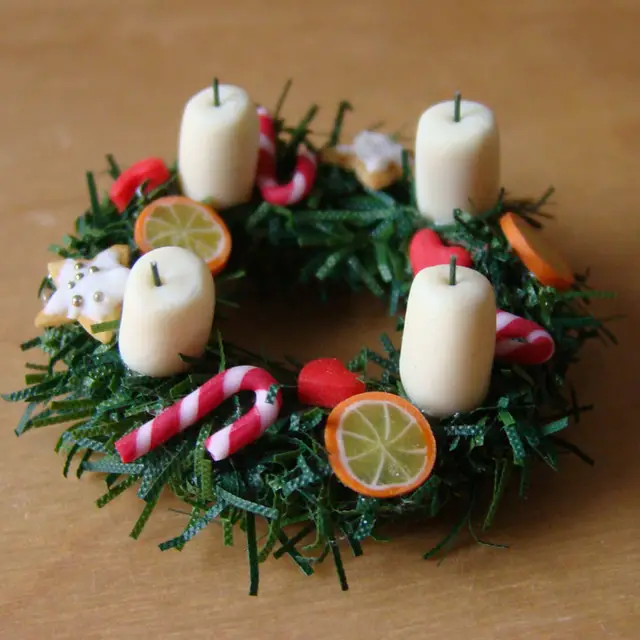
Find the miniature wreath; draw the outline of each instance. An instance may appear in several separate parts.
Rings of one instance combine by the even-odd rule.
[[[294,127],[279,116],[288,84],[273,114],[255,106],[243,89],[215,83],[188,101],[182,119],[177,166],[169,167],[159,158],[148,158],[122,171],[112,156],[107,157],[112,186],[101,199],[92,173],[87,173],[90,207],[76,219],[75,233],[50,249],[57,255],[39,289],[44,305],[36,320],[41,335],[21,345],[22,351],[41,350],[47,361],[27,363],[26,387],[3,398],[28,404],[15,432],[65,424],[55,450],[65,454],[64,476],[78,459],[76,476],[89,472],[102,474],[107,490],[96,502],[103,507],[132,487],[145,505],[130,535],[138,539],[166,487],[188,506],[184,531],[159,545],[161,550],[180,549],[211,522],[221,523],[225,546],[233,543],[238,527],[247,544],[251,594],[257,594],[260,562],[286,555],[308,576],[327,556],[333,560],[342,589],[347,589],[343,542],[356,557],[386,522],[433,518],[449,503],[460,515],[447,537],[423,555],[426,559],[447,550],[465,526],[478,542],[477,527],[488,529],[507,490],[513,486],[524,497],[539,459],[555,470],[564,451],[591,460],[560,434],[585,410],[565,380],[586,339],[614,337],[586,307],[591,298],[605,295],[588,289],[585,276],[575,276],[542,235],[541,220],[550,191],[537,201],[507,199],[500,188],[497,126],[489,108],[459,98],[430,107],[420,119],[414,154],[392,137],[373,130],[362,132],[348,146],[339,142],[348,102],[340,103],[331,133],[320,145],[310,129],[318,108],[315,104]],[[240,277],[284,287],[310,285],[322,299],[344,286],[385,298],[402,334],[398,342],[383,334],[380,352],[362,346],[348,364],[326,356],[305,364],[276,362],[223,340],[214,320],[215,306],[233,306]]]

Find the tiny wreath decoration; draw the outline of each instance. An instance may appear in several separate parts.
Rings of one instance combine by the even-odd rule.
[[[57,255],[38,291],[45,305],[35,321],[42,334],[21,345],[22,351],[41,350],[48,362],[27,364],[26,388],[3,396],[7,401],[28,403],[16,434],[46,426],[66,424],[55,450],[65,453],[64,476],[77,460],[76,475],[103,474],[106,490],[96,503],[101,508],[132,487],[145,505],[130,534],[137,539],[167,486],[190,510],[183,531],[160,545],[161,550],[180,549],[211,522],[222,524],[225,545],[233,544],[237,524],[247,544],[251,594],[257,594],[260,562],[287,555],[307,576],[328,556],[334,561],[341,588],[347,590],[343,542],[356,557],[385,522],[436,517],[445,504],[454,504],[461,516],[445,539],[424,554],[426,559],[446,550],[465,526],[477,538],[474,526],[490,527],[505,491],[514,484],[524,497],[537,460],[556,469],[564,451],[592,461],[561,434],[585,409],[565,380],[585,341],[598,337],[615,342],[613,335],[588,309],[590,299],[608,295],[588,289],[586,276],[575,276],[541,234],[542,209],[552,190],[537,201],[507,199],[497,183],[495,123],[486,107],[457,99],[428,109],[419,122],[415,158],[391,137],[375,131],[362,132],[349,146],[339,144],[343,120],[351,105],[341,102],[329,137],[319,146],[311,132],[316,105],[293,127],[279,116],[289,83],[272,115],[254,105],[241,88],[215,83],[189,100],[183,116],[177,166],[150,157],[122,171],[112,156],[107,157],[112,187],[101,199],[92,173],[87,174],[90,203],[63,244],[50,247]],[[233,304],[233,281],[243,277],[268,281],[271,272],[283,286],[314,285],[325,298],[337,285],[388,299],[389,312],[397,318],[401,342],[382,335],[380,352],[363,346],[348,363],[324,357],[305,364],[275,362],[224,341],[214,322],[214,307]],[[450,204],[461,195],[445,183],[453,174],[457,189],[495,189],[493,202],[472,215]],[[484,181],[468,179],[480,150],[484,155]],[[447,163],[436,142],[441,138],[455,157]],[[266,522],[265,535],[258,537],[258,520]],[[468,119],[464,133],[454,127]]]

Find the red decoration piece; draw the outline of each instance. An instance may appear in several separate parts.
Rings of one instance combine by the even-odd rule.
[[[109,191],[109,196],[119,212],[123,212],[134,196],[139,188],[146,182],[145,193],[162,185],[170,179],[170,172],[163,160],[159,158],[152,157],[138,162],[126,169],[114,182]]]
[[[366,391],[366,385],[352,372],[347,369],[342,362],[334,358],[320,358],[307,363],[302,369],[298,378],[298,398],[301,403],[328,408],[332,408],[348,398]]]
[[[457,265],[471,268],[473,265],[470,253],[464,247],[445,245],[438,234],[434,231],[430,229],[421,229],[414,234],[409,246],[409,257],[414,277],[420,271],[425,268],[438,265],[449,264],[451,256],[455,256]]]
[[[260,128],[260,138],[259,155],[257,171],[257,184],[262,196],[265,201],[275,205],[286,206],[297,203],[309,195],[315,181],[317,169],[317,156],[303,144],[299,145],[297,152],[297,160],[291,181],[286,184],[279,184],[276,180],[276,135],[273,120],[268,111],[262,107],[258,107],[258,113]]]
[[[497,326],[495,354],[497,358],[520,364],[529,365],[541,364],[549,360],[554,354],[555,346],[552,336],[539,325],[529,320],[498,309],[497,314]]]

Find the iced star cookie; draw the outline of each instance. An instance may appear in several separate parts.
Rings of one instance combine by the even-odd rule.
[[[128,267],[130,256],[129,247],[125,245],[114,245],[90,260],[78,259],[67,259],[49,263],[48,268],[49,275],[56,289],[34,321],[38,328],[58,326],[77,321],[91,335],[101,342],[107,344],[113,337],[115,331],[107,331],[94,334],[91,330],[92,325],[116,320],[120,317],[125,286],[130,272]]]
[[[384,189],[397,181],[402,177],[403,147],[388,135],[372,131],[363,131],[354,137],[353,145],[340,145],[322,150],[322,160],[354,171],[359,181],[365,186],[375,190]]]

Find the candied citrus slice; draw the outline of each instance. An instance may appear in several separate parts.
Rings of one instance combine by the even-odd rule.
[[[377,392],[368,392],[348,398],[335,407],[328,417],[325,430],[325,442],[332,469],[343,484],[363,495],[384,498],[405,494],[415,489],[425,481],[432,471],[436,456],[436,443],[429,423],[419,410],[405,399],[389,393]]]
[[[190,250],[201,257],[207,264],[213,275],[217,274],[225,267],[230,255],[232,242],[230,232],[221,217],[212,208],[183,196],[167,196],[151,202],[139,215],[135,225],[134,238],[137,245],[144,253],[163,246],[177,246]]]
[[[535,228],[520,216],[510,212],[503,215],[499,221],[502,230],[512,248],[527,268],[542,285],[553,287],[561,291],[567,290],[574,284],[575,278],[571,269],[553,245],[549,244],[539,229]]]

